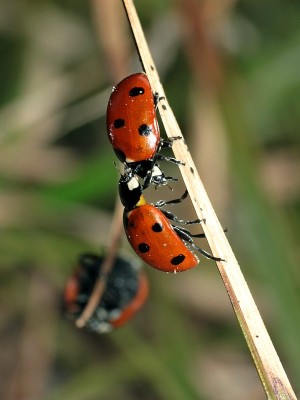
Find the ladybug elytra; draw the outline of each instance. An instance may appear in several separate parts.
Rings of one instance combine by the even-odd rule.
[[[170,223],[170,220],[185,225],[197,224],[201,220],[186,221],[178,219],[175,215],[170,212],[161,209],[164,205],[180,203],[183,199],[187,197],[187,190],[180,199],[165,201],[160,201],[154,204],[147,203],[143,195],[143,190],[137,179],[132,174],[130,170],[121,177],[119,183],[119,192],[122,203],[125,207],[123,217],[125,232],[131,246],[137,254],[144,262],[157,269],[166,272],[179,272],[188,270],[196,266],[199,261],[195,254],[188,248],[190,247],[198,251],[206,257],[220,262],[220,258],[211,255],[194,244],[193,237],[206,237],[203,233],[194,235],[184,228]]]
[[[174,158],[170,157],[166,157],[160,154],[160,149],[172,147],[173,141],[179,137],[168,139],[161,139],[160,132],[156,115],[156,108],[159,98],[157,94],[153,95],[147,75],[143,73],[136,73],[125,78],[113,88],[108,104],[106,119],[108,137],[119,160],[132,169],[135,174],[145,179],[144,188],[148,186],[151,181],[156,185],[167,185],[168,181],[176,181],[177,179],[173,177],[168,177],[161,171],[157,162],[159,160],[164,160],[172,162],[176,164],[184,164]]]

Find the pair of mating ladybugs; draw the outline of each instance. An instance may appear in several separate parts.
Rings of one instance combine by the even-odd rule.
[[[154,204],[147,203],[142,192],[152,183],[157,186],[167,184],[171,179],[175,182],[176,178],[166,176],[159,168],[158,161],[165,160],[178,164],[182,163],[174,158],[162,156],[160,149],[171,147],[174,140],[180,138],[161,139],[156,113],[156,106],[160,99],[157,94],[153,95],[148,78],[144,73],[136,73],[122,80],[113,90],[109,100],[107,111],[107,130],[109,139],[117,156],[124,164],[125,171],[119,182],[119,193],[124,208],[124,228],[129,242],[134,250],[144,262],[159,270],[167,272],[179,272],[187,270],[197,265],[199,261],[191,249],[196,250],[208,258],[218,261],[221,259],[211,255],[194,244],[193,237],[205,237],[204,234],[193,235],[187,230],[181,226],[171,224],[170,220],[185,225],[200,223],[199,219],[192,221],[182,221],[173,214],[160,208],[166,205],[179,203],[187,196],[187,192],[179,199],[168,201],[160,201]],[[142,187],[138,180],[138,176],[144,180]]]
[[[162,148],[171,147],[174,139],[170,140],[161,139],[155,111],[159,97],[153,94],[147,76],[141,72],[125,78],[114,88],[108,104],[107,115],[107,127],[109,139],[117,156],[125,164],[125,171],[119,182],[119,193],[124,208],[124,226],[129,243],[142,260],[157,269],[167,272],[176,272],[188,270],[198,264],[198,259],[190,249],[198,251],[206,257],[216,260],[220,260],[196,246],[193,242],[193,237],[205,237],[204,234],[193,235],[182,226],[174,225],[169,221],[175,221],[180,225],[199,224],[200,220],[184,221],[179,219],[173,214],[160,208],[166,205],[179,203],[187,196],[187,192],[179,199],[148,204],[143,195],[143,191],[152,183],[157,186],[165,185],[170,181],[176,181],[176,178],[166,176],[159,168],[158,161],[163,160],[181,164],[178,160],[159,154]],[[93,331],[100,333],[106,332],[127,322],[143,306],[148,294],[148,285],[146,277],[132,262],[119,256],[115,261],[112,269],[107,279],[105,291],[87,325]],[[67,314],[73,318],[78,318],[85,307],[101,273],[103,258],[93,254],[85,254],[79,258],[79,266],[66,283],[64,301]],[[138,176],[144,180],[142,187],[138,180]]]

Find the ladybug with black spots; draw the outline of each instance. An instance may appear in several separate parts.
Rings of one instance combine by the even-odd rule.
[[[164,160],[172,162],[176,164],[184,164],[174,158],[170,157],[166,157],[160,154],[161,148],[171,148],[174,140],[180,137],[176,137],[169,139],[161,139],[158,122],[156,116],[156,107],[160,99],[157,94],[153,95],[148,77],[145,73],[136,73],[125,78],[113,88],[108,104],[106,118],[107,129],[108,137],[116,154],[120,161],[124,163],[133,170],[133,173],[145,179],[144,188],[148,186],[150,182],[156,185],[167,185],[168,181],[176,181],[177,179],[173,177],[168,177],[161,171],[157,162],[159,160]]]
[[[144,304],[148,296],[148,281],[146,276],[140,267],[140,263],[118,256],[115,260],[113,267],[106,279],[106,286],[104,292],[96,309],[86,324],[86,327],[96,333],[105,333],[123,325],[133,317],[140,309]],[[98,277],[101,276],[101,267],[104,257],[88,253],[80,256],[79,261],[79,265],[66,283],[64,293],[64,308],[67,316],[74,320],[80,316],[88,302]]]
[[[168,201],[160,201],[154,204],[147,203],[143,194],[143,190],[137,179],[133,175],[130,170],[121,175],[119,183],[119,192],[122,203],[125,207],[123,217],[125,232],[131,246],[137,254],[144,262],[157,269],[166,272],[172,272],[176,273],[188,270],[196,266],[199,261],[195,254],[190,249],[190,248],[199,252],[206,257],[218,261],[222,259],[213,256],[195,245],[193,241],[193,237],[205,237],[204,233],[198,234],[192,234],[186,229],[180,226],[171,224],[172,221],[182,224],[188,225],[200,223],[199,219],[191,221],[186,221],[179,219],[172,213],[161,209],[164,205],[180,203],[188,195],[187,190],[181,198]]]

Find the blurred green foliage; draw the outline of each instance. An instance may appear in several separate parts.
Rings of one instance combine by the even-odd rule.
[[[0,105],[0,180],[2,189],[0,195],[0,289],[1,309],[0,396],[7,399],[87,400],[100,399],[245,399],[257,400],[265,398],[249,354],[216,269],[211,262],[202,259],[201,267],[180,276],[165,275],[146,267],[151,284],[151,294],[145,309],[127,326],[107,336],[96,337],[90,333],[77,330],[64,319],[61,310],[61,295],[66,278],[76,265],[77,256],[83,251],[101,251],[106,242],[117,186],[118,174],[113,164],[115,157],[107,140],[104,115],[110,88],[115,84],[105,50],[97,31],[96,2],[13,0],[0,4],[0,70],[1,82]],[[226,166],[228,174],[220,209],[220,219],[228,229],[228,236],[295,390],[300,389],[299,305],[300,169],[300,73],[300,3],[279,0],[271,5],[266,2],[252,1],[228,2],[226,9],[208,2],[186,2],[186,8],[194,4],[204,18],[199,19],[221,61],[222,83],[214,93],[214,103],[219,112],[227,153]],[[198,80],[184,35],[184,17],[180,11],[181,2],[143,1],[136,4],[157,62],[167,94],[188,143],[194,143],[195,130],[191,129],[191,100],[198,96],[206,103],[207,92]],[[200,175],[208,176],[211,170],[220,171],[218,152],[222,149],[216,144],[209,165],[200,168]],[[198,158],[198,148],[192,147],[192,153]],[[168,41],[168,52],[162,50]],[[132,46],[132,59],[137,60]]]

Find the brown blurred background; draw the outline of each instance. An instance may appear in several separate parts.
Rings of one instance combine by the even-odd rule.
[[[112,162],[116,159],[107,140],[105,128],[105,112],[111,87],[128,74],[141,70],[120,0],[92,0],[88,2],[45,0],[11,0],[0,4],[1,61],[0,124],[0,234],[0,398],[10,400],[124,400],[147,399],[260,400],[266,398],[214,263],[202,258],[200,266],[184,274],[168,275],[145,266],[151,285],[151,294],[146,306],[130,324],[108,335],[98,336],[77,329],[65,319],[61,310],[61,296],[65,281],[76,265],[78,255],[83,251],[101,251],[106,244],[116,194],[118,174]],[[139,0],[136,6],[166,92],[213,204],[228,236],[295,391],[300,389],[299,241],[300,233],[300,5],[297,1],[283,2],[194,0],[160,1]],[[173,198],[175,193],[182,194],[184,187],[181,181],[171,193],[166,187],[155,193],[151,188],[147,198]],[[193,211],[188,200],[173,210],[181,217],[193,217]],[[167,164],[165,170],[179,177],[179,170]],[[124,239],[122,247],[132,253]]]

